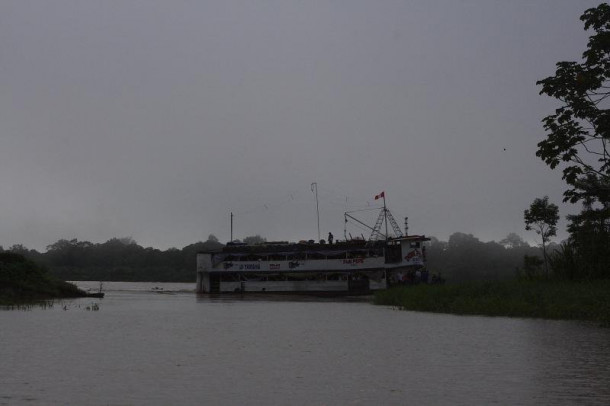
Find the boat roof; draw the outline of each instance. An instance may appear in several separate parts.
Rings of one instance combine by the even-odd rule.
[[[408,236],[404,236],[392,239],[394,240],[392,241],[428,241],[432,240],[430,238],[425,236],[426,235],[410,235]]]

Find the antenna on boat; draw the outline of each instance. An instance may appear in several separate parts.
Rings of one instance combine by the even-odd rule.
[[[230,214],[230,240],[232,243],[233,239],[233,218],[234,216],[232,212]]]
[[[319,216],[319,212],[318,195],[317,182],[313,182],[312,184],[311,182],[311,189],[315,194],[316,200],[317,220],[318,242],[321,240],[320,239],[320,229]]]

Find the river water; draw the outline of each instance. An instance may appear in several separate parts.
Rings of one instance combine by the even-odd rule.
[[[0,310],[0,405],[303,405],[508,404],[513,405],[610,404],[610,329],[577,322],[458,316],[402,311],[375,305],[363,300],[260,296],[210,298],[193,293],[194,284],[127,283],[104,283],[106,298],[67,300],[49,307],[24,310]],[[98,283],[76,282],[80,287],[97,289]]]

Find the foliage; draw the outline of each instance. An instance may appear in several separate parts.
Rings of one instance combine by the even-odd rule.
[[[512,232],[505,236],[507,237],[498,242],[500,244],[506,248],[517,248],[529,246],[528,245],[520,236],[513,232]]]
[[[580,214],[568,216],[570,237],[569,242],[553,256],[552,267],[555,275],[568,278],[610,278],[610,171],[610,154],[608,150],[610,139],[610,30],[610,6],[605,3],[585,11],[581,17],[585,30],[593,30],[580,62],[558,62],[555,75],[537,82],[542,88],[540,92],[561,101],[561,106],[542,120],[548,136],[538,144],[537,155],[552,168],[563,165],[563,177],[570,188],[564,192],[564,201],[581,202],[583,206]]]
[[[210,239],[192,244],[180,249],[172,248],[164,251],[150,247],[144,248],[136,243],[119,238],[114,238],[102,243],[62,239],[48,246],[47,252],[42,253],[24,248],[27,257],[45,265],[51,274],[61,279],[68,280],[179,282],[195,282],[196,253],[218,249],[224,245]],[[429,268],[432,273],[439,274],[450,283],[472,280],[499,280],[513,278],[522,263],[524,255],[539,256],[539,249],[531,247],[518,236],[514,235],[510,238],[517,242],[514,247],[507,247],[495,242],[482,242],[472,235],[463,233],[454,233],[449,237],[449,242],[441,241],[433,237],[430,245],[426,248]]]
[[[210,239],[186,246],[181,250],[174,248],[163,251],[149,247],[145,248],[138,245],[133,239],[129,238],[113,238],[101,244],[96,244],[86,241],[70,240],[62,239],[47,247],[47,252],[42,254],[25,249],[27,256],[44,264],[49,268],[50,273],[64,280],[138,281],[173,282],[189,282],[194,281],[195,277],[194,271],[197,252],[217,249],[223,245]]]
[[[558,206],[548,202],[548,196],[541,199],[539,198],[535,199],[530,208],[524,211],[524,217],[526,226],[525,230],[533,230],[542,237],[543,245],[552,236],[556,236],[556,224],[559,219],[558,210]]]
[[[495,242],[483,242],[470,234],[457,232],[451,235],[448,242],[441,241],[433,237],[427,250],[428,268],[432,274],[439,274],[450,283],[454,283],[478,280],[504,280],[514,278],[518,270],[523,264],[524,255],[539,257],[540,253],[538,248],[531,247],[515,234],[510,238],[520,242],[512,246],[505,245]]]
[[[557,205],[548,202],[548,196],[543,197],[545,198],[536,198],[530,207],[531,208],[524,211],[525,227],[526,230],[533,230],[542,237],[543,255],[546,275],[548,278],[548,263],[546,247],[550,237],[556,235],[556,225],[559,218]]]
[[[257,235],[245,237],[243,240],[243,242],[249,245],[253,245],[262,244],[266,242],[267,240],[259,235],[257,233]]]
[[[544,160],[552,169],[564,163],[563,177],[571,188],[564,193],[565,199],[574,202],[590,197],[596,198],[609,193],[610,177],[610,155],[608,151],[608,142],[610,142],[610,110],[606,108],[610,94],[610,6],[603,4],[587,10],[581,17],[586,30],[592,29],[594,33],[589,39],[587,50],[583,53],[581,62],[557,62],[555,75],[536,82],[542,86],[540,93],[558,99],[562,104],[554,113],[543,119],[544,127],[547,131],[547,138],[538,144],[537,156]]]
[[[518,275],[519,279],[530,280],[536,280],[541,278],[543,268],[544,260],[537,256],[524,255],[523,260],[523,268],[519,270]]]
[[[11,252],[0,252],[0,305],[6,305],[24,302],[62,297],[75,297],[84,296],[85,292],[80,291],[73,285],[62,281],[50,276],[43,267],[19,254]]]
[[[553,277],[557,279],[566,279],[570,280],[575,279],[578,274],[582,274],[579,270],[578,252],[572,242],[569,241],[561,243],[559,249],[550,254],[549,258],[550,266],[553,272]]]
[[[513,281],[499,282],[477,282],[454,285],[421,285],[395,288],[375,293],[375,304],[396,306],[404,310],[409,310],[476,315],[586,320],[598,322],[606,326],[610,326],[610,302],[607,294],[610,289],[610,281],[582,282],[548,281]]]
[[[576,279],[591,279],[610,278],[610,235],[610,231],[607,224],[607,215],[600,216],[597,212],[584,210],[580,215],[568,216],[571,221],[569,228],[571,235],[568,241],[562,244],[560,249],[550,256],[550,264],[554,275],[559,278]]]

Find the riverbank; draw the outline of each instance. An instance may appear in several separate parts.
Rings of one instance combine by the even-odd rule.
[[[36,263],[27,259],[21,255],[9,252],[0,252],[0,306],[8,306],[32,303],[34,302],[62,298],[83,297],[87,296],[87,293],[79,289],[73,284],[59,280],[49,275],[45,269]]]
[[[392,288],[386,291],[375,292],[374,304],[396,306],[404,310],[473,315],[518,317],[594,321],[610,327],[610,279],[584,282],[552,281],[529,281],[483,282],[453,285],[423,285]]]

